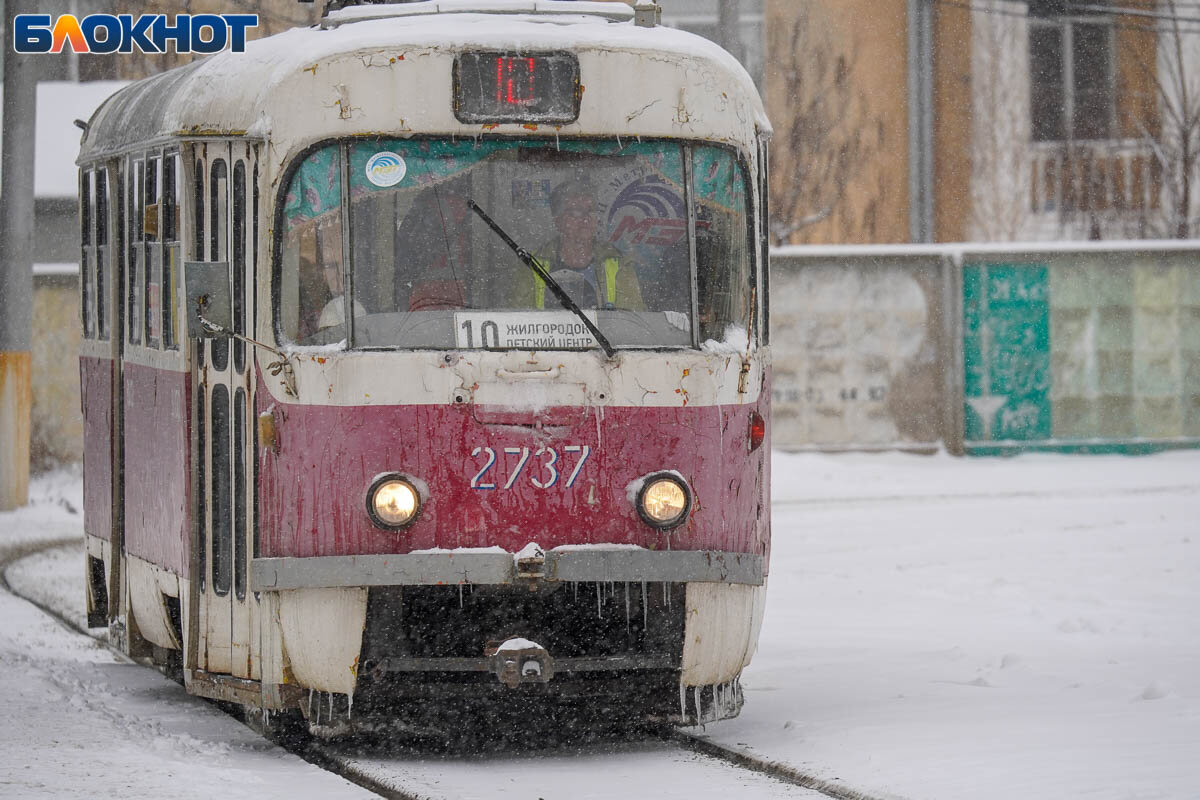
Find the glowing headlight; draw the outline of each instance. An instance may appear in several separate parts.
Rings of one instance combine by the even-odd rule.
[[[638,510],[643,519],[650,525],[660,528],[669,528],[677,526],[686,520],[691,505],[691,494],[685,482],[677,476],[669,473],[662,473],[647,477],[638,497]]]
[[[376,480],[368,493],[367,506],[369,514],[376,525],[386,528],[399,529],[411,523],[416,517],[420,508],[420,497],[416,488],[406,479],[397,475],[385,475]]]

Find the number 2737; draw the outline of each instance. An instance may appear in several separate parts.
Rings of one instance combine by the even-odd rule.
[[[484,458],[483,465],[470,481],[470,487],[478,490],[511,489],[524,471],[529,467],[528,481],[537,489],[547,489],[556,485],[562,477],[566,489],[574,485],[590,455],[590,445],[569,445],[562,448],[564,455],[561,459],[557,449],[550,447],[540,447],[535,450],[527,447],[505,447],[500,452],[505,456],[503,465],[493,473],[500,459],[496,450],[490,447],[475,447],[471,453],[472,458]],[[509,456],[516,457],[516,462],[506,478],[501,474],[511,461]],[[573,464],[569,463],[569,456],[578,456]]]

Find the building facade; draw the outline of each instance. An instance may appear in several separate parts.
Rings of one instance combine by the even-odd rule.
[[[765,10],[768,109],[775,127],[773,198],[775,243],[868,243],[1156,238],[1197,236],[1197,144],[1200,134],[1200,17],[1191,6],[1166,0],[1075,2],[1068,0],[818,0],[803,3],[767,0]]]

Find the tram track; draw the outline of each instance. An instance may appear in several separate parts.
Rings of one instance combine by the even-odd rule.
[[[600,763],[581,768],[586,783],[586,769],[609,770],[633,753],[663,762],[659,769],[687,769],[699,759],[706,769],[720,771],[717,764],[736,771],[726,777],[736,785],[739,773],[756,775],[801,791],[790,796],[844,800],[880,800],[876,796],[749,753],[720,745],[688,731],[666,726],[642,730],[638,737],[611,740],[598,746],[571,744],[570,740],[549,742],[540,747],[490,753],[483,765],[502,776],[508,770],[514,774],[528,769],[528,759],[549,756],[570,759],[576,754]],[[414,782],[439,783],[436,767],[428,768],[429,761],[446,763],[446,774],[461,769],[464,762],[420,744],[387,748],[364,755],[346,749],[355,747],[353,740],[327,742],[311,735],[289,740],[269,736],[276,745],[307,762],[389,800],[439,800],[456,796],[454,789],[429,791],[410,788]],[[79,543],[73,536],[31,540],[0,547],[0,589],[31,603],[69,632],[87,637],[129,664],[131,660],[101,637],[95,636],[73,619],[69,610],[60,608],[52,601],[21,590],[9,578],[9,570],[23,560]],[[233,706],[217,704],[241,723],[250,725]],[[425,772],[414,778],[412,766],[416,763],[426,764]],[[605,764],[604,759],[611,757],[613,764]]]

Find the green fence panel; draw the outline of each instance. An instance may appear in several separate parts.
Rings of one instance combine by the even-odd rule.
[[[968,453],[982,455],[1033,449],[1085,452],[1142,453],[1173,447],[1200,445],[1200,266],[1191,252],[1052,252],[1009,263],[966,263],[963,268],[964,447]]]
[[[1051,351],[1048,267],[1044,264],[987,263],[966,265],[963,271],[964,438],[969,448],[982,442],[1043,440],[1051,437],[1052,420],[1050,398]]]

